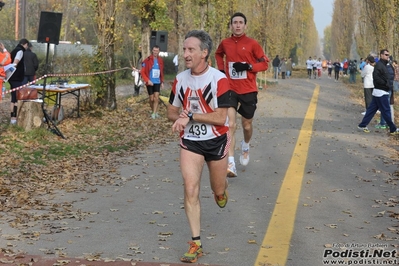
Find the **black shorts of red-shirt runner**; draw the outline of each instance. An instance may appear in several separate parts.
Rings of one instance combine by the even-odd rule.
[[[183,138],[181,139],[180,144],[181,148],[203,156],[206,161],[215,161],[223,159],[228,154],[229,146],[228,133],[212,139],[207,140],[199,141],[188,140]]]
[[[253,92],[245,94],[237,94],[236,92],[232,91],[231,92],[230,99],[231,107],[234,107],[240,115],[247,119],[252,119],[254,116],[257,105],[258,100],[257,99],[257,92]]]
[[[160,90],[161,84],[153,84],[153,86],[146,86],[148,94],[151,95],[152,95],[156,92],[158,92],[159,94]]]

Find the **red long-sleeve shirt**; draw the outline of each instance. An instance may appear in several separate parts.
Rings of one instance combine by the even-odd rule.
[[[154,64],[154,57],[153,55],[149,55],[142,63],[142,68],[140,72],[142,76],[143,81],[144,81],[146,85],[150,79],[150,72]],[[160,70],[160,80],[162,84],[164,81],[164,63],[161,57],[158,56],[157,58]]]
[[[224,70],[227,77],[228,77],[231,89],[238,94],[244,94],[253,92],[257,92],[256,77],[257,72],[266,71],[268,68],[269,59],[265,54],[262,48],[257,41],[244,35],[237,37],[233,35],[230,37],[223,40],[220,44],[215,53],[215,57],[218,69],[220,70]],[[231,65],[236,62],[244,62],[252,65],[252,69],[237,73]]]

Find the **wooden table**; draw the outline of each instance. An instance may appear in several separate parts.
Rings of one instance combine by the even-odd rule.
[[[80,91],[84,89],[89,89],[91,86],[88,84],[67,84],[63,85],[46,85],[45,90],[43,89],[43,85],[32,85],[28,87],[37,89],[38,93],[42,95],[43,97],[43,91],[45,91],[45,99],[48,99],[49,102],[54,102],[55,107],[61,107],[62,97],[70,94],[76,97],[77,101],[77,116],[80,117],[79,108],[80,110]],[[56,96],[55,98],[48,94],[49,93],[54,94],[55,92]]]

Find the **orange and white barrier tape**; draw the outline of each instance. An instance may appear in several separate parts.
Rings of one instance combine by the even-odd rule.
[[[138,69],[129,67],[126,67],[118,69],[105,71],[95,72],[90,73],[72,74],[47,74],[40,77],[34,80],[33,81],[18,87],[12,89],[5,92],[6,94],[11,92],[16,91],[29,86],[37,82],[38,81],[47,77],[61,77],[80,76],[92,76],[101,74],[105,74],[119,71],[128,69],[130,70],[139,71]]]

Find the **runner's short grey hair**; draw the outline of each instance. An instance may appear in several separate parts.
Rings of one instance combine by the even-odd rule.
[[[213,43],[211,38],[209,34],[206,32],[202,30],[192,30],[186,34],[185,39],[192,37],[194,37],[200,40],[201,42],[200,46],[201,50],[202,51],[206,49],[207,49],[208,53],[205,59],[205,60],[209,60],[208,59],[213,47]]]

